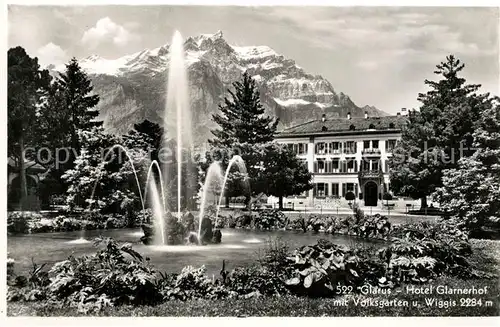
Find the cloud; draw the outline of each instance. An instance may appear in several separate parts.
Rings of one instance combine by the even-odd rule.
[[[50,64],[57,65],[64,63],[68,58],[67,53],[59,46],[51,42],[39,48],[36,52],[36,56],[38,57],[40,65],[43,67]]]
[[[127,45],[130,41],[134,39],[134,35],[130,32],[124,27],[114,22],[108,17],[104,17],[98,21],[95,26],[91,28],[84,32],[82,39],[82,43],[91,47],[91,48],[95,48],[104,43],[111,43],[118,46],[123,46]]]
[[[475,20],[475,24],[469,21],[469,26],[465,27],[456,24],[455,17],[465,13],[459,11],[453,12],[438,9],[392,8],[359,8],[355,10],[348,8],[334,8],[330,9],[320,8],[281,8],[277,7],[270,10],[267,14],[270,19],[279,21],[288,25],[294,31],[294,35],[300,42],[306,42],[311,46],[321,49],[349,53],[359,58],[357,66],[364,69],[371,70],[376,69],[375,61],[379,62],[378,68],[383,69],[383,64],[389,64],[397,60],[403,60],[408,63],[425,61],[432,62],[451,53],[475,58],[494,55],[498,52],[497,43],[485,38],[479,38],[470,36],[470,30],[480,31],[490,27],[492,20],[482,23],[478,23],[484,16],[484,12],[470,13],[469,20]]]

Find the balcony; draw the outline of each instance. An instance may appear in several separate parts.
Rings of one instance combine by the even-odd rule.
[[[362,154],[371,155],[379,155],[381,154],[381,150],[377,148],[367,148],[369,149],[364,149],[362,150]]]
[[[359,179],[370,178],[378,178],[383,179],[383,171],[379,169],[375,170],[363,170],[359,171],[358,176]]]

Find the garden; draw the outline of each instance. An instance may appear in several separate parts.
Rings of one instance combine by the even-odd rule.
[[[197,266],[187,265],[175,271],[157,269],[153,259],[137,251],[134,242],[120,242],[108,237],[95,237],[92,252],[81,256],[71,254],[62,260],[49,265],[32,261],[29,268],[17,269],[17,257],[8,260],[8,289],[9,314],[23,314],[52,315],[56,312],[63,315],[120,315],[131,309],[139,315],[205,315],[209,316],[230,315],[316,315],[388,315],[388,310],[396,315],[415,315],[420,308],[384,306],[383,301],[417,301],[425,307],[425,300],[418,295],[410,295],[403,291],[407,285],[448,285],[452,288],[489,286],[487,294],[481,296],[480,300],[498,302],[497,270],[499,245],[491,241],[470,240],[465,232],[458,229],[453,221],[425,222],[392,226],[387,218],[379,215],[367,216],[357,207],[352,216],[337,221],[334,217],[319,217],[314,215],[289,221],[283,213],[277,210],[265,210],[255,214],[212,216],[215,225],[221,228],[224,234],[231,231],[253,231],[249,236],[259,235],[264,242],[248,249],[253,255],[239,266],[234,266],[231,252],[225,253],[227,257],[217,256],[210,274],[204,265]],[[445,309],[430,305],[424,310],[431,315],[463,315],[464,311],[451,307]],[[305,237],[310,243],[292,248],[284,236],[287,232],[295,238]],[[486,307],[474,312],[471,308],[469,314],[498,315],[498,306]],[[196,255],[198,246],[192,246],[193,253],[185,252],[180,254],[188,262],[199,261]],[[377,299],[377,305],[364,312],[359,300]],[[351,241],[339,242],[334,238],[328,238],[333,234],[348,234]],[[168,261],[172,253],[165,252],[158,260]],[[439,299],[445,303],[457,295],[446,295]],[[205,301],[210,301],[210,308],[199,309]],[[229,301],[236,304],[228,309],[224,305]],[[340,301],[347,301],[348,306],[339,306]],[[314,303],[318,304],[318,308],[312,309]]]

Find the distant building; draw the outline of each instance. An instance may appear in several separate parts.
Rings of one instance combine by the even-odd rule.
[[[293,197],[306,205],[314,205],[323,201],[334,198],[345,201],[354,198],[364,206],[377,206],[384,193],[388,192],[390,183],[388,171],[388,160],[401,137],[401,129],[407,120],[405,113],[394,116],[376,117],[369,117],[365,112],[365,117],[355,118],[349,114],[343,118],[327,118],[324,114],[322,119],[308,122],[288,128],[280,132],[276,138],[277,142],[287,144],[304,162],[313,174],[314,188],[298,197]],[[286,200],[291,201],[292,197]]]

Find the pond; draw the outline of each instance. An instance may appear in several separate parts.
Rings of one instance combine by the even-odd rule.
[[[197,266],[205,265],[209,276],[214,274],[218,277],[222,264],[222,260],[226,260],[226,269],[230,270],[238,266],[243,266],[255,263],[259,252],[265,247],[268,240],[280,237],[292,249],[305,245],[313,244],[321,238],[326,239],[338,244],[346,245],[351,247],[360,244],[379,247],[384,242],[373,240],[368,240],[350,236],[307,232],[308,233],[289,231],[261,231],[241,229],[222,229],[222,243],[216,245],[196,246],[192,245],[180,246],[147,246],[140,243],[140,238],[143,234],[142,229],[125,229],[65,232],[57,233],[44,233],[25,235],[8,236],[8,249],[9,257],[15,260],[15,272],[24,274],[31,270],[32,264],[32,258],[36,264],[47,263],[49,267],[54,263],[67,259],[70,254],[77,256],[95,253],[96,249],[92,242],[79,242],[83,234],[85,239],[91,240],[99,236],[110,237],[120,242],[128,242],[133,243],[133,248],[145,257],[149,257],[153,265],[160,271],[172,273],[177,273],[187,265]]]

